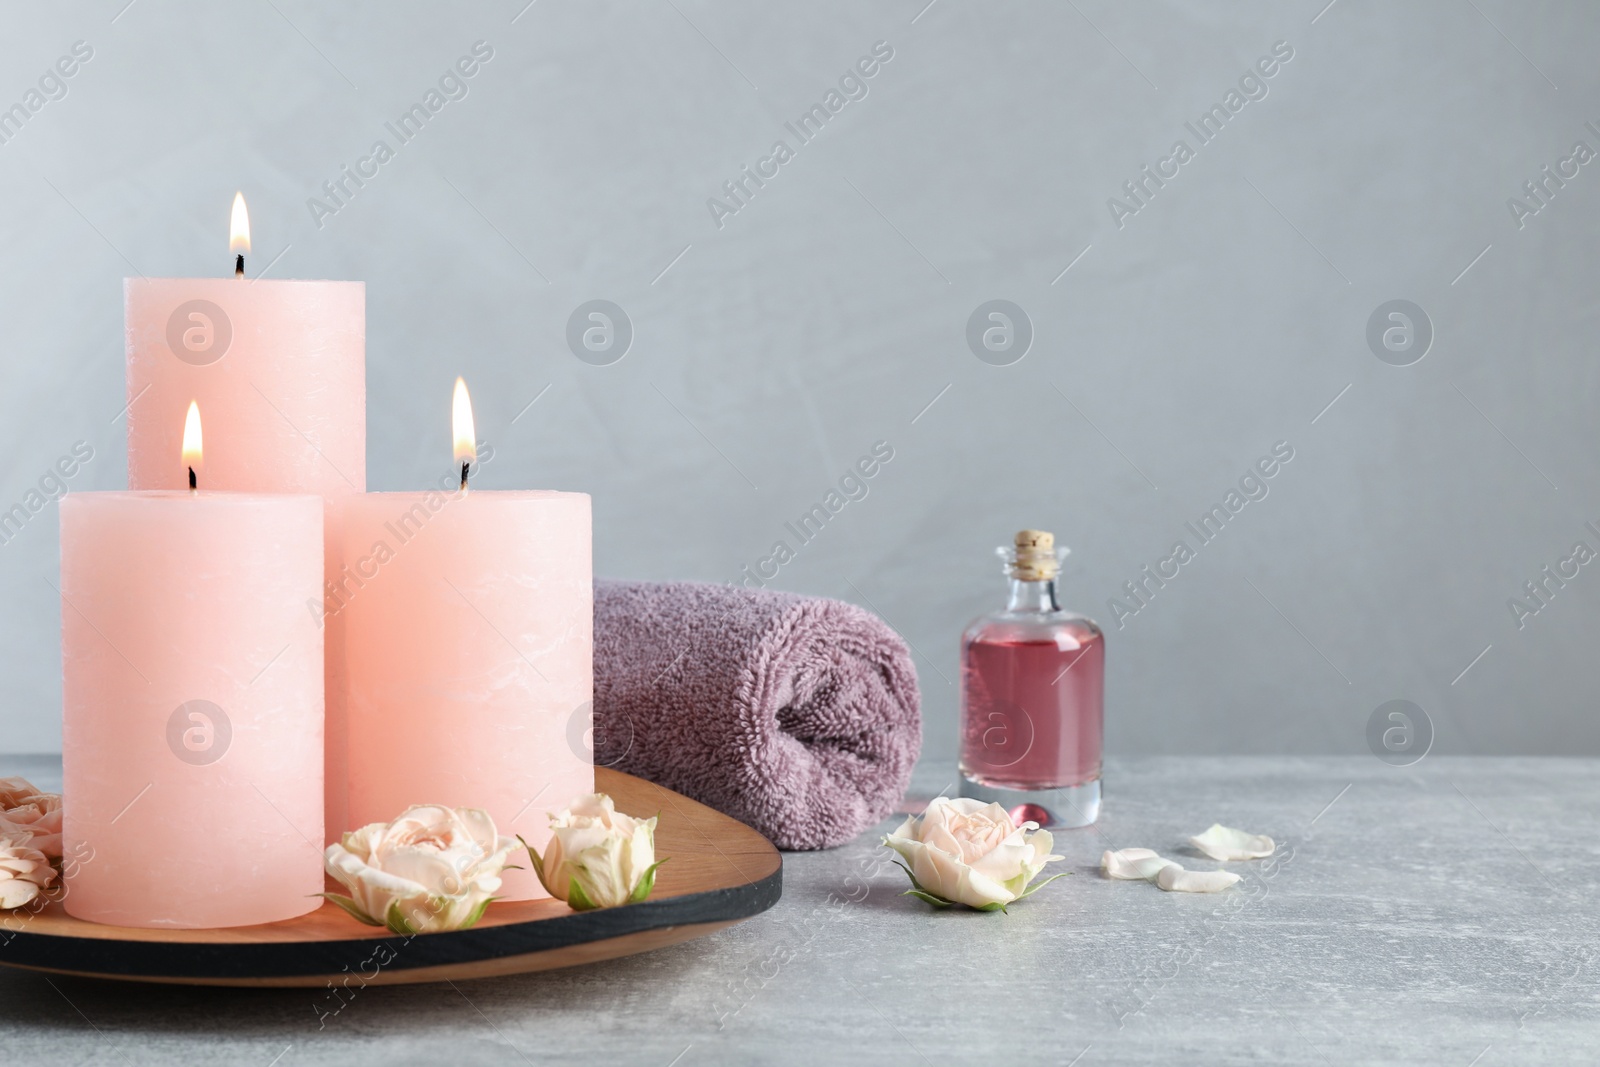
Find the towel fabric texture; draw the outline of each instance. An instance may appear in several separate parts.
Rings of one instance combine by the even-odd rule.
[[[600,580],[595,585],[595,761],[671,788],[750,825],[783,849],[820,849],[842,844],[893,813],[906,792],[922,738],[915,669],[904,641],[878,617],[849,603],[774,591],[701,583],[650,583]]]

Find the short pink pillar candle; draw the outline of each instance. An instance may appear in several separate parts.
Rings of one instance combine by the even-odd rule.
[[[366,491],[365,290],[363,282],[223,278],[201,279],[125,279],[126,366],[129,488],[137,490],[182,488],[184,470],[175,464],[185,409],[197,400],[209,424],[227,431],[214,435],[206,456],[206,486],[216,489],[274,493],[316,493],[328,498]],[[339,653],[343,638],[334,622],[327,634],[327,814],[332,837],[344,826],[344,714],[337,695],[344,692]],[[340,571],[329,529],[327,578]]]
[[[323,501],[319,496],[178,491],[69,493],[60,504],[64,701],[63,751],[66,854],[80,858],[66,882],[65,908],[74,917],[123,927],[206,928],[267,923],[311,912],[321,904],[322,876],[323,640],[306,600],[318,597],[323,578]]]
[[[350,818],[353,826],[393,819],[412,804],[430,803],[486,809],[503,835],[519,834],[541,851],[549,839],[548,812],[595,788],[588,734],[591,728],[593,611],[590,496],[550,491],[472,491],[365,494],[337,500],[344,566],[328,595],[328,618],[342,617],[347,671]],[[505,871],[502,899],[525,900],[547,896],[527,862],[522,870]]]

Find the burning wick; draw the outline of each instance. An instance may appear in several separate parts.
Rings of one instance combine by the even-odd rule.
[[[454,444],[454,458],[461,466],[460,491],[467,492],[470,466],[477,458],[475,443],[475,429],[470,399],[464,382],[459,376],[455,384],[452,402],[452,429]]]
[[[249,218],[245,202],[240,192],[236,192],[231,211],[230,224],[230,251],[237,253],[235,265],[235,276],[242,279],[244,275],[244,253],[251,251]]]
[[[188,484],[191,492],[197,491],[197,478],[196,467],[201,465],[203,450],[201,425],[197,402],[191,401],[185,420],[182,441],[182,459],[188,470]]]

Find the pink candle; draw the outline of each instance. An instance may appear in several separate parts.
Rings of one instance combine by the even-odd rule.
[[[181,472],[174,464],[184,412],[191,401],[198,401],[210,425],[227,428],[207,454],[208,484],[236,491],[314,493],[326,496],[365,491],[364,283],[340,281],[130,278],[125,280],[129,485],[133,489],[181,488]]]
[[[315,910],[322,887],[322,633],[304,604],[318,595],[323,575],[322,499],[316,496],[184,491],[71,493],[60,501],[64,694],[63,756],[67,855],[88,856],[67,879],[66,911],[81,919],[132,927],[205,928],[273,922]]]
[[[588,745],[592,698],[592,582],[590,497],[576,492],[464,490],[350,495],[336,501],[344,564],[325,605],[330,619],[342,618],[348,675],[350,825],[391,820],[412,804],[431,803],[487,809],[502,834],[520,834],[541,851],[549,838],[547,813],[595,787]],[[506,871],[502,898],[521,901],[547,896],[531,870]],[[469,463],[472,432],[457,426],[468,454],[457,458]]]
[[[184,472],[174,464],[184,411],[197,400],[211,425],[223,429],[206,455],[208,488],[267,493],[314,493],[328,498],[365,491],[364,283],[251,279],[125,279],[126,362],[129,487],[135,490],[181,488]],[[340,663],[342,636],[335,625],[326,633],[328,702],[327,805],[330,839],[344,827],[344,741]],[[233,250],[249,252],[248,224],[242,198],[235,197]],[[327,578],[340,571],[332,529],[328,530]]]

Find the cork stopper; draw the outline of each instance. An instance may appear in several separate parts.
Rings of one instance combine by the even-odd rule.
[[[1014,558],[1011,569],[1011,577],[1023,581],[1042,581],[1057,578],[1060,567],[1052,533],[1038,530],[1021,530],[1014,537]]]

